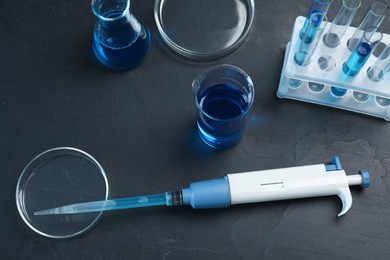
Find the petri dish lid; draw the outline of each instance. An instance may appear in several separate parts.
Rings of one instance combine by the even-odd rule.
[[[156,24],[164,42],[177,53],[189,58],[199,60],[207,60],[221,57],[235,50],[243,41],[247,36],[253,20],[255,9],[253,0],[155,0],[154,13]]]
[[[45,209],[77,203],[99,200],[104,200],[108,198],[108,183],[104,170],[96,160],[88,154],[78,149],[67,147],[59,147],[43,152],[33,159],[24,169],[18,181],[16,191],[16,202],[19,213],[26,224],[34,231],[44,236],[52,238],[68,238],[80,235],[91,229],[101,217],[103,212],[73,214],[57,215],[45,215],[35,216],[34,212]]]

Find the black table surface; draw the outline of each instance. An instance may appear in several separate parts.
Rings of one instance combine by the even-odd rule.
[[[193,62],[179,57],[171,52],[161,40],[154,20],[152,0],[132,1],[132,9],[150,29],[152,38],[150,53],[142,65],[132,70],[117,73],[105,70],[91,61],[91,40],[95,19],[87,1],[60,1],[38,0],[23,1],[1,0],[0,5],[0,121],[0,164],[2,168],[0,186],[0,257],[4,259],[276,259],[390,259],[390,181],[388,174],[390,167],[390,124],[381,119],[342,110],[285,99],[278,99],[276,95],[286,46],[296,17],[307,13],[311,1],[266,0],[256,1],[256,13],[250,35],[240,48],[226,57],[210,62]],[[97,226],[80,237],[64,240],[46,238],[30,230],[21,219],[15,205],[15,190],[18,178],[25,165],[38,154],[48,149],[63,146],[75,147],[88,152],[99,161],[107,173],[111,198],[163,192],[185,187],[192,181],[222,177],[230,173],[313,164],[328,163],[333,155],[339,155],[347,174],[355,174],[361,169],[370,170],[372,183],[369,189],[352,188],[353,206],[345,216],[337,217],[342,205],[337,196],[231,206],[227,209],[194,210],[190,207],[156,207],[106,213]],[[196,110],[191,89],[191,81],[196,74],[212,66],[223,63],[233,64],[245,70],[254,81],[256,94],[243,140],[234,148],[223,151],[215,151],[202,143],[196,133]],[[352,24],[356,26],[371,2],[364,0]],[[335,0],[329,11],[329,20],[333,19],[341,2]],[[390,22],[387,16],[381,27],[385,33],[390,33]]]

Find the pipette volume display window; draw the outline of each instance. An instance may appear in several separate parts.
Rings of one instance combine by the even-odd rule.
[[[21,175],[18,182],[16,192],[16,201],[18,210],[22,218],[30,228],[41,235],[53,238],[67,238],[79,235],[89,230],[100,218],[103,212],[61,215],[34,215],[34,212],[64,205],[99,200],[104,200],[108,198],[108,184],[106,176],[103,169],[95,159],[83,151],[73,148],[56,148],[47,151],[39,155],[35,158],[26,166]]]
[[[171,49],[180,54],[189,58],[197,60],[218,58],[229,53],[238,47],[247,36],[253,20],[255,11],[253,0],[183,0],[155,0],[154,14],[156,23],[163,40]]]

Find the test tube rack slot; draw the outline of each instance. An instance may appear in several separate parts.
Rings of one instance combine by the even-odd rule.
[[[382,118],[390,122],[390,105],[380,104],[376,101],[377,97],[386,99],[390,99],[390,77],[385,77],[381,82],[375,82],[368,78],[367,73],[368,68],[374,64],[377,58],[375,55],[371,55],[362,69],[359,74],[353,77],[345,75],[342,70],[342,66],[352,52],[347,47],[347,43],[354,33],[356,28],[352,27],[348,28],[339,45],[334,48],[330,48],[325,45],[322,38],[329,28],[332,23],[328,23],[311,58],[311,62],[305,66],[300,66],[295,63],[294,56],[299,47],[300,41],[299,34],[305,20],[305,17],[300,16],[296,18],[290,42],[287,44],[279,86],[277,92],[279,98],[285,98],[323,105],[356,112]],[[340,97],[333,95],[330,91],[330,87],[337,87],[347,89],[346,94]],[[369,94],[369,98],[364,102],[356,100],[353,96],[353,92],[358,92]],[[386,43],[390,42],[390,35],[383,33],[382,43]],[[291,82],[300,83],[291,88]],[[318,88],[309,88],[310,85]]]

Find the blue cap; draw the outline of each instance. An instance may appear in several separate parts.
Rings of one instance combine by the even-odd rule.
[[[368,188],[370,185],[370,178],[368,170],[360,170],[359,173],[360,174],[362,178],[362,182],[361,187],[366,188]]]

